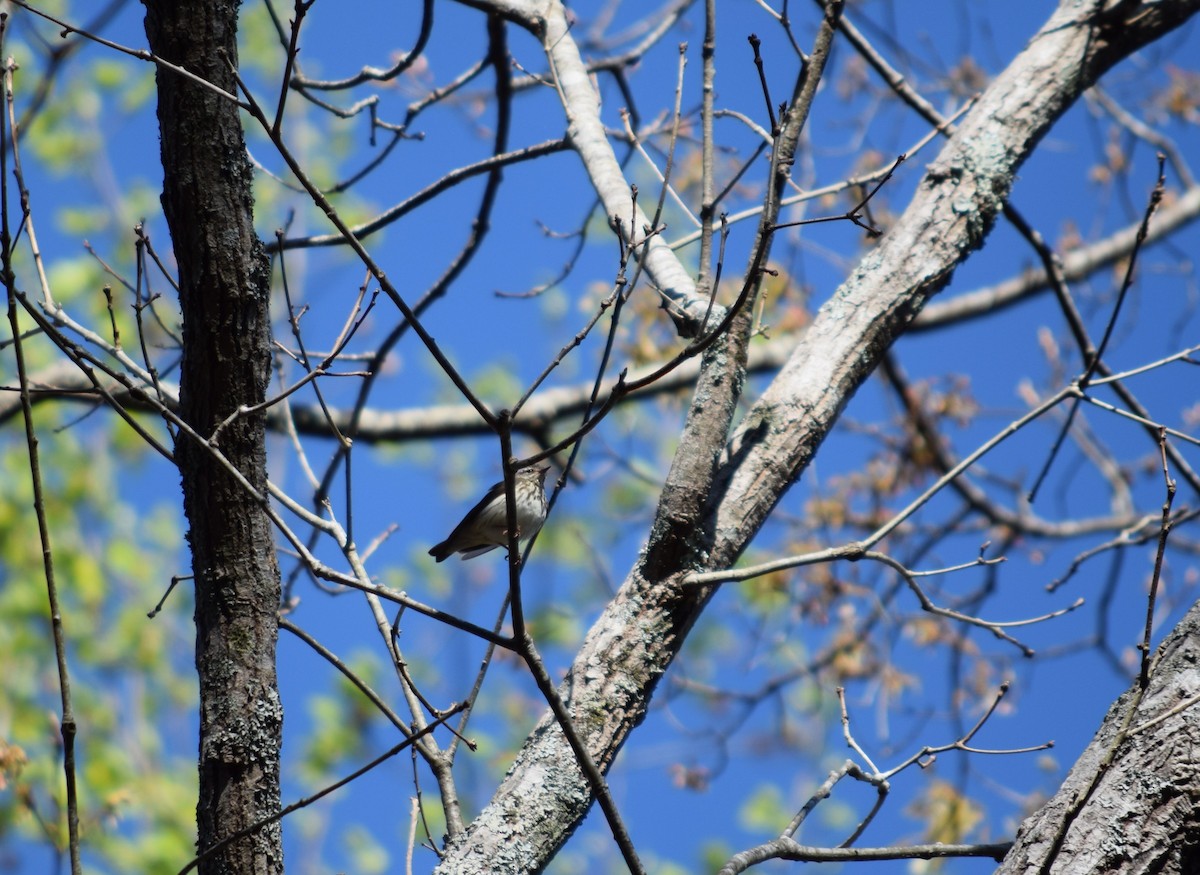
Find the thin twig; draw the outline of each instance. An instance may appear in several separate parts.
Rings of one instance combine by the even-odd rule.
[[[1141,663],[1139,675],[1139,684],[1142,690],[1147,690],[1149,683],[1151,656],[1151,640],[1153,629],[1155,604],[1160,584],[1167,542],[1172,527],[1171,510],[1176,492],[1176,482],[1171,476],[1166,450],[1166,429],[1160,429],[1159,437],[1160,460],[1166,495],[1162,507],[1162,517],[1159,529],[1153,572],[1147,597],[1147,609],[1143,639],[1137,647],[1141,652]]]
[[[19,381],[36,521],[43,562],[43,574],[47,591],[49,615],[60,692],[61,710],[60,728],[62,741],[69,857],[73,875],[81,874],[78,795],[76,779],[75,746],[77,726],[74,716],[62,613],[59,600],[36,433],[34,427],[23,341],[18,317],[16,280],[13,270],[12,236],[9,221],[8,148],[12,147],[17,181],[21,191],[21,202],[27,215],[28,198],[21,175],[16,140],[11,134],[15,125],[13,81],[14,63],[8,62],[4,68],[5,112],[0,118],[0,266],[7,299],[7,308]],[[0,13],[0,50],[7,34],[8,13]]]

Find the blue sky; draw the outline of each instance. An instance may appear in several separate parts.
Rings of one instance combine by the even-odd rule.
[[[750,618],[737,609],[740,591],[732,584],[715,599],[610,777],[614,793],[646,858],[698,870],[700,843],[712,839],[737,850],[772,836],[744,817],[748,798],[772,786],[786,818],[849,752],[839,737],[832,686],[809,684],[785,702],[764,702],[721,752],[710,742],[731,716],[704,708],[675,683],[684,679],[749,690],[811,646],[807,628],[792,614]],[[554,278],[574,245],[538,231],[572,232],[586,222],[593,196],[573,153],[510,167],[485,246],[424,323],[487,400],[500,407],[511,400],[582,324],[615,274],[615,245],[594,215],[577,268],[558,287],[535,299],[500,298]],[[930,771],[909,770],[895,780],[894,797],[860,845],[920,840],[921,823],[903,807],[935,775],[984,800],[992,839],[1011,834],[1017,795],[1055,788],[1126,681],[1091,647],[1054,659],[1030,660],[980,630],[968,631],[973,647],[1014,683],[1008,705],[977,739],[984,748],[1057,743],[1050,753],[993,758],[944,753]],[[430,568],[423,557],[498,473],[497,447],[489,438],[473,437],[397,446],[361,446],[355,450],[353,520],[360,545],[396,526],[371,561],[377,580],[489,624],[504,594],[500,556]],[[599,431],[580,459],[584,482],[567,489],[546,534],[586,545],[565,562],[532,561],[523,590],[554,636],[543,648],[553,674],[567,666],[572,646],[630,567],[645,536],[648,507],[614,505],[611,488],[651,491],[664,475],[680,409],[637,408]],[[115,261],[133,247],[123,213],[82,235],[54,213],[83,201],[102,213],[115,192],[140,187],[147,226],[162,253],[169,239],[152,197],[160,184],[152,102],[122,113],[120,101],[143,88],[146,69],[133,67],[128,84],[99,91],[92,119],[98,149],[77,166],[56,169],[32,159],[27,169],[48,260],[80,257],[81,235]],[[981,413],[952,437],[962,455],[1025,410],[1018,386],[1058,386],[1043,354],[1048,338],[1066,333],[1053,302],[1047,296],[978,322],[903,338],[894,351],[913,381],[965,373]],[[1151,148],[1122,140],[1132,166],[1127,177],[1106,188],[1088,176],[1108,143],[1104,120],[1081,102],[1052,132],[1013,187],[1012,202],[1053,242],[1076,229],[1088,241],[1124,226],[1142,209],[1156,172]],[[866,4],[852,11],[859,26],[945,112],[957,103],[937,74],[970,55],[986,74],[996,73],[1039,27],[1051,4],[1008,4],[1000,16],[982,2]],[[1109,604],[1093,608],[1112,566],[1101,557],[1059,594],[1043,590],[1095,538],[1028,555],[1016,549],[982,611],[989,618],[1014,619],[1055,611],[1083,595],[1088,608],[1018,634],[1041,653],[1088,636],[1105,619],[1115,650],[1128,653],[1141,630],[1150,548],[1129,551]],[[855,724],[881,767],[955,736],[949,701],[954,667],[947,653],[914,646],[917,604],[905,595],[883,624],[894,666],[919,679],[911,695],[889,712],[871,678],[849,686]],[[448,171],[488,155],[492,124],[486,73],[460,104],[419,116],[423,140],[406,142],[339,207],[359,219],[395,204]],[[846,46],[817,104],[799,176],[811,171],[815,185],[840,179],[869,151],[888,161],[926,132],[910,112],[882,102],[878,80],[844,98]],[[1200,241],[1189,228],[1172,245],[1147,252],[1143,276],[1125,305],[1109,360],[1115,368],[1131,367],[1168,354],[1197,336],[1194,277],[1178,264]],[[343,844],[360,825],[394,852],[406,829],[411,766],[402,756],[321,805],[332,820],[329,836],[307,837],[300,818],[285,832],[294,871],[354,869]],[[305,28],[301,56],[307,74],[340,78],[367,64],[382,66],[414,37],[409,10],[373,4],[318,2]],[[411,301],[439,276],[464,240],[481,189],[477,179],[368,239],[368,248]],[[775,100],[790,92],[794,61],[779,29],[749,0],[720,4],[717,103],[762,121],[762,102],[745,35],[758,32]],[[480,754],[461,758],[469,795],[478,804],[508,763],[503,753],[541,714],[533,686],[508,660],[489,675],[489,695],[471,729],[484,741]],[[814,466],[779,506],[788,518],[862,467],[876,443],[866,426],[895,411],[895,401],[873,380],[857,394]],[[364,272],[346,253],[318,248],[288,254],[288,274],[304,304],[306,343],[320,350],[335,335]],[[485,32],[479,13],[443,2],[428,53],[428,70],[379,90],[381,117],[396,121],[420,88],[447,80],[482,54]],[[862,247],[862,234],[846,223],[790,232],[775,252],[816,305],[830,295]],[[293,149],[325,181],[341,177],[379,152],[367,142],[365,118],[334,124],[292,95]],[[629,74],[644,120],[672,103],[678,42],[689,41],[684,108],[698,104],[700,18],[696,9]],[[380,655],[381,647],[356,594],[328,598],[300,576],[296,619],[338,653]],[[387,411],[455,401],[452,387],[411,335],[392,354],[370,406]],[[312,727],[311,696],[333,680],[329,666],[286,634],[280,645],[280,679],[287,715],[285,754],[297,758]],[[415,620],[405,633],[407,653],[445,681],[438,695],[457,697],[473,675],[484,646]],[[1187,28],[1110,73],[1105,87],[1128,106],[1200,49],[1194,28]],[[1034,263],[1033,252],[1001,225],[957,273],[944,298],[1011,276]],[[1038,510],[1045,517],[1102,512],[1106,498],[1073,448],[1059,460]],[[998,495],[1012,478],[1029,485],[1055,432],[1043,424],[1018,436],[984,461]],[[541,86],[516,100],[510,149],[560,136],[565,124],[553,90]],[[261,178],[258,223],[265,239],[297,209],[291,235],[328,231],[302,197]],[[1180,369],[1132,381],[1143,402],[1176,427],[1200,380]],[[602,822],[593,814],[550,871],[608,871],[616,858]],[[178,504],[176,473],[150,458],[122,478],[125,499],[139,507]],[[870,802],[861,791],[839,788],[803,840],[835,844]],[[1129,424],[1088,413],[1099,440],[1125,459],[1148,454],[1145,436]],[[908,161],[880,196],[898,214],[939,145],[935,142]],[[597,333],[546,384],[570,387],[590,378],[602,343]],[[271,476],[303,498],[307,490],[288,440],[271,439]],[[969,562],[988,533],[970,532],[921,559],[925,569]],[[382,300],[355,340],[356,351],[370,349],[399,318]],[[142,47],[141,6],[131,5],[104,34],[119,43]],[[1110,310],[1112,275],[1095,277],[1086,316],[1097,333]],[[278,58],[255,54],[241,59],[265,103],[278,94],[267,76]],[[528,36],[510,28],[510,51],[527,70],[543,69],[539,48]],[[726,275],[741,271],[753,222],[733,226]],[[703,792],[674,786],[679,764],[712,769],[713,783]],[[941,582],[950,600],[986,583],[986,571],[974,570]],[[858,586],[883,589],[887,582],[865,564],[835,571]],[[605,122],[618,128],[622,94],[602,77]],[[353,766],[394,743],[394,735],[377,724]],[[769,525],[755,546],[768,556],[793,529],[782,522]],[[349,404],[358,383],[350,377],[322,384],[335,405]],[[249,135],[254,158],[275,172],[282,166],[260,134]],[[723,119],[717,133],[743,151],[753,140],[739,124]],[[288,761],[285,803],[308,792],[295,759]],[[1185,155],[1197,155],[1196,125],[1171,124]],[[1149,478],[1137,486],[1138,507],[1150,512],[1162,499]],[[793,11],[800,44],[810,42],[814,18],[806,6]],[[332,442],[314,438],[305,444],[318,469],[332,451]],[[1196,568],[1182,559],[1170,583],[1184,592]],[[657,195],[637,158],[629,164],[647,199]],[[990,862],[955,861],[946,872],[990,872]],[[586,2],[572,7],[585,23],[605,7]],[[947,498],[922,515],[931,524],[951,511]],[[67,77],[58,96],[94,94]],[[872,864],[872,873],[909,872],[909,863]],[[795,734],[787,744],[766,743],[782,724]],[[665,237],[683,236],[687,220],[675,214]],[[1180,615],[1176,609],[1159,618],[1159,635]],[[792,592],[802,596],[810,580],[796,574]],[[195,738],[180,738],[178,754],[189,755]],[[343,521],[349,512],[340,491],[334,502]],[[32,852],[21,871],[43,871]],[[89,46],[82,59],[105,57],[106,50]],[[171,609],[190,615],[185,597]]]

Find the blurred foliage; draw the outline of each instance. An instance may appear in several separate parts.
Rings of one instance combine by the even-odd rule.
[[[194,739],[195,682],[186,655],[173,642],[190,639],[186,586],[177,589],[163,612],[151,620],[145,615],[163,595],[181,552],[178,524],[164,525],[163,514],[147,507],[142,517],[123,497],[139,465],[119,470],[109,464],[115,455],[110,439],[96,423],[74,425],[45,405],[37,409],[40,458],[46,482],[46,506],[77,728],[76,756],[84,855],[92,872],[165,872],[179,869],[179,848],[194,845],[195,761],[183,739]],[[19,428],[0,431],[0,463],[6,488],[0,492],[0,664],[5,665],[5,695],[0,698],[0,743],[6,792],[0,793],[0,843],[17,836],[64,851],[66,844],[61,744],[57,719],[61,706],[39,542],[32,514],[27,449]]]

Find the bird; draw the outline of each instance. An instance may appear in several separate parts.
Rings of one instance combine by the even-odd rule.
[[[445,540],[432,547],[428,552],[439,563],[458,552],[464,561],[508,544],[507,513],[503,480],[491,486],[484,496],[464,517]],[[548,510],[544,486],[549,465],[537,465],[516,470],[514,477],[514,492],[518,541],[525,541],[534,535],[544,523]]]

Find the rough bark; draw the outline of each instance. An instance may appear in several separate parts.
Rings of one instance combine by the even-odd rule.
[[[1161,873],[1165,875],[1189,875],[1200,871],[1200,773],[1196,754],[1200,741],[1200,609],[1198,602],[1159,647],[1147,687],[1143,692],[1136,684],[1113,705],[1093,740],[1076,763],[1058,793],[1023,824],[998,873],[1040,873],[1044,875]]]
[[[199,795],[197,817],[200,851],[278,811],[282,712],[276,685],[275,660],[279,576],[271,527],[262,506],[221,467],[207,447],[181,436],[176,443],[195,579],[196,660],[200,695]],[[241,405],[262,402],[269,378],[269,280],[267,259],[253,228],[251,174],[236,104],[162,67],[156,74],[164,185],[162,200],[178,265],[183,332],[180,402],[183,419],[203,437]],[[229,64],[236,64],[237,3],[220,0],[181,3],[176,0],[145,0],[147,36],[155,54],[233,93],[236,87]],[[276,824],[226,845],[201,862],[202,873],[270,873],[283,871],[280,827]],[[220,432],[219,449],[262,495],[266,490],[264,417],[242,415]]]
[[[988,89],[928,171],[906,213],[821,310],[788,363],[731,436],[713,435],[726,445],[691,539],[670,544],[653,538],[614,599],[590,631],[561,688],[578,729],[597,763],[606,770],[631,730],[644,718],[650,697],[712,593],[681,583],[689,571],[729,567],[740,555],[789,486],[801,475],[846,403],[930,297],[946,285],[957,265],[985,240],[1007,196],[1019,166],[1068,107],[1112,64],[1173,28],[1195,12],[1200,0],[1153,3],[1064,0],[1046,25]],[[577,826],[591,804],[588,788],[557,725],[547,716],[536,726],[489,805],[448,850],[438,872],[538,872]],[[555,57],[564,63],[566,35],[552,27],[561,12],[557,3],[469,0],[473,5],[494,8],[545,38],[553,33]],[[703,459],[714,447],[683,442],[678,452]],[[676,493],[664,494],[659,510],[680,519]],[[699,390],[693,400],[693,411],[713,402]],[[709,367],[724,366],[717,356],[710,356]],[[581,121],[569,112],[574,127]]]

